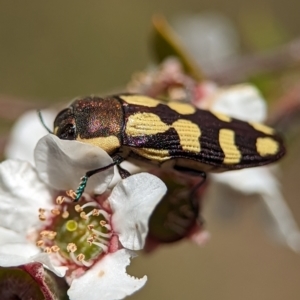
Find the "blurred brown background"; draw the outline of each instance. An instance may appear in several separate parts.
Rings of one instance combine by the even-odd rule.
[[[126,85],[134,72],[144,69],[150,61],[149,34],[151,27],[151,18],[154,13],[162,13],[171,21],[183,13],[213,11],[225,14],[235,25],[241,37],[241,48],[244,53],[249,53],[255,50],[247,40],[242,20],[248,14],[262,16],[264,11],[270,12],[284,32],[281,42],[287,42],[300,34],[300,0],[277,1],[257,0],[247,2],[235,0],[202,0],[144,1],[138,0],[116,1],[82,1],[66,0],[39,1],[41,0],[23,1],[0,0],[0,114],[1,120],[0,141],[3,148],[7,133],[14,119],[24,110],[30,107],[51,105],[57,102],[67,101],[79,95],[106,93]],[[236,300],[261,299],[265,300],[300,299],[300,255],[270,240],[263,228],[259,198],[240,198],[239,209],[236,217],[225,221],[218,217],[215,211],[218,204],[213,202],[205,203],[204,215],[207,229],[212,233],[212,239],[206,247],[202,248],[185,241],[162,247],[152,254],[148,255],[142,254],[134,260],[128,271],[135,275],[148,275],[148,282],[145,288],[129,299],[209,299]],[[282,179],[284,194],[296,218],[300,223],[299,178],[300,159],[296,162],[300,147],[294,143],[291,158],[287,158],[283,163],[284,175]],[[257,21],[247,25],[253,28],[252,32],[254,36],[261,34]]]

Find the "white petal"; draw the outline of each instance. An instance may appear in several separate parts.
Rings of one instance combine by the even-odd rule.
[[[143,287],[147,280],[146,276],[140,279],[129,276],[126,272],[126,266],[129,265],[131,255],[129,251],[123,249],[111,254],[106,255],[82,276],[78,279],[74,279],[68,292],[70,299],[75,300],[89,299],[90,300],[115,300],[122,299]]]
[[[0,164],[0,226],[4,227],[24,235],[31,228],[42,224],[38,217],[38,209],[41,208],[49,209],[51,207],[52,199],[51,192],[44,183],[40,180],[36,171],[30,163],[21,161],[7,160]]]
[[[208,104],[206,108],[211,110],[225,114],[232,117],[246,121],[257,122],[264,122],[267,114],[267,109],[266,104],[260,93],[257,88],[251,85],[241,84],[226,88],[221,89],[203,102]]]
[[[144,248],[145,239],[148,232],[148,220],[155,207],[166,192],[166,186],[160,179],[153,175],[146,173],[142,173],[133,175],[126,179],[119,182],[108,199],[109,199],[113,211],[112,222],[114,231],[118,233],[120,242],[126,249],[137,250]]]
[[[25,235],[20,234],[16,232],[13,230],[1,227],[0,228],[0,246],[7,244],[16,243],[26,243],[26,239]]]
[[[268,167],[255,167],[257,168],[252,168],[233,171],[216,174],[210,174],[214,181],[225,184],[229,186],[233,189],[245,194],[252,195],[250,194],[260,193],[268,190],[273,184],[272,180],[269,175]]]
[[[300,232],[297,224],[281,193],[280,184],[274,174],[273,175],[274,166],[267,166],[249,169],[246,169],[219,174],[212,174],[212,178],[217,182],[231,187],[233,189],[247,195],[260,194],[267,209],[273,220],[273,226],[272,230],[276,237],[286,244],[295,251],[300,252]],[[222,193],[222,197],[226,197],[226,194]]]
[[[26,243],[22,243],[18,244],[8,244],[0,246],[0,266],[5,267],[9,267],[23,265],[32,262],[31,256],[36,255],[39,251],[39,249],[32,244]]]
[[[189,239],[199,246],[202,247],[206,245],[210,239],[211,237],[210,233],[208,231],[200,229],[201,230],[196,231],[190,235],[189,234]]]
[[[60,277],[63,277],[68,269],[68,267],[62,266],[55,266],[49,255],[45,253],[39,253],[31,257],[31,259],[32,261],[41,263],[48,269]]]
[[[194,12],[186,14],[180,14],[180,16],[176,18],[174,24],[176,33],[178,33],[187,49],[196,60],[204,71],[205,74],[210,72],[226,62],[230,61],[230,59],[236,56],[239,51],[240,45],[239,46],[240,39],[236,27],[228,17],[222,14],[214,12],[206,12],[197,13]]]
[[[80,179],[88,171],[106,166],[112,163],[111,157],[102,149],[88,144],[76,141],[62,140],[54,135],[50,134],[40,139],[35,150],[35,160],[38,172],[42,179],[51,186],[59,190],[67,190],[71,189],[76,190],[79,184]],[[93,175],[88,181],[86,191],[90,192],[94,191],[98,193],[103,193],[112,179],[114,170],[112,167],[107,170]]]
[[[26,264],[33,262],[37,262],[41,263],[48,269],[53,272],[58,276],[63,277],[67,269],[67,267],[54,266],[51,260],[49,255],[45,253],[40,253],[40,251],[35,245],[25,242],[23,243],[18,243],[8,244],[0,246],[0,266],[5,267],[9,267],[18,266]]]
[[[125,161],[122,162],[121,166],[131,174],[135,174],[143,172],[145,172],[148,170],[143,166],[139,166],[131,162],[125,160]],[[118,171],[117,167],[115,167],[114,177],[110,183],[109,188],[110,189],[112,190],[114,186],[116,186],[117,183],[122,180],[122,179]]]
[[[271,188],[267,193],[262,193],[262,198],[272,218],[271,228],[270,233],[280,242],[285,244],[289,247],[296,252],[300,253],[300,233],[299,228],[292,214],[292,213],[282,195],[280,188],[277,183],[272,190]]]
[[[19,159],[29,161],[34,166],[34,149],[39,139],[48,133],[40,121],[36,110],[33,111],[29,111],[22,115],[18,120],[14,126],[11,133],[10,138],[5,150],[5,154],[7,158]],[[52,125],[55,117],[57,113],[51,110],[43,110],[43,118],[46,124]]]

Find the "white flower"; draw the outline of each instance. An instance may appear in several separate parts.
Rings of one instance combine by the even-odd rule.
[[[244,121],[262,123],[266,120],[267,112],[267,107],[265,102],[258,89],[251,85],[247,84],[240,84],[222,88],[216,88],[215,91],[210,93],[210,94],[199,101],[200,108],[220,112],[224,114]]]
[[[143,249],[148,229],[148,219],[154,208],[166,191],[165,184],[155,176],[144,173],[133,175],[117,184],[109,195],[107,188],[113,176],[113,168],[92,176],[88,182],[86,191],[79,203],[75,206],[68,196],[61,197],[62,191],[76,188],[80,177],[90,170],[112,164],[112,159],[100,148],[74,141],[63,141],[52,135],[47,135],[39,141],[35,151],[36,169],[28,162],[12,160],[4,161],[0,166],[0,266],[9,267],[35,262],[40,262],[59,276],[65,276],[70,286],[68,294],[71,299],[122,299],[141,288],[147,280],[146,276],[140,279],[129,276],[126,272],[126,268],[134,254],[131,250]],[[47,252],[41,254],[41,249]]]
[[[217,12],[211,11],[206,12],[182,14],[175,19],[173,23],[175,31],[179,34],[180,38],[183,42],[183,44],[188,50],[204,71],[209,72],[212,70],[218,70],[223,64],[228,64],[232,59],[240,50],[240,41],[237,30],[228,17]]]
[[[244,121],[262,123],[265,121],[267,112],[266,104],[258,89],[251,85],[247,84],[242,84],[221,88],[212,82],[207,81],[197,82],[185,74],[179,61],[175,59],[167,59],[157,71],[146,72],[142,73],[133,80],[129,86],[131,92],[140,93],[142,92],[154,97],[159,97],[163,95],[168,95],[170,99],[177,100],[181,97],[172,97],[171,91],[175,86],[177,93],[179,85],[181,88],[180,96],[185,95],[182,99],[189,100],[192,104],[201,109],[212,110]],[[214,196],[218,199],[220,204],[227,203],[221,207],[227,209],[231,207],[232,190],[248,195],[259,194],[262,198],[269,213],[273,220],[271,227],[273,232],[277,235],[277,239],[281,241],[296,251],[300,252],[300,234],[299,229],[285,201],[281,192],[280,185],[274,173],[276,166],[272,165],[271,166],[257,167],[253,168],[227,172],[220,174],[209,174],[212,180]]]
[[[10,135],[10,138],[6,146],[5,151],[5,156],[8,158],[25,160],[29,162],[34,166],[34,149],[39,139],[46,135],[48,132],[43,126],[39,118],[36,110],[30,110],[23,114],[17,121],[14,125]],[[57,112],[47,109],[48,110],[43,110],[42,115],[45,123],[51,127],[56,116]]]
[[[295,251],[300,251],[300,232],[291,212],[286,203],[282,194],[279,183],[276,176],[276,165],[266,166],[227,172],[219,174],[211,174],[214,184],[214,194],[220,203],[226,203],[225,205],[229,206],[230,189],[232,189],[246,195],[252,195],[256,194],[260,195],[273,220],[273,230],[281,241],[285,243]],[[217,89],[216,92],[198,102],[200,106],[204,108],[222,113],[242,120],[254,122],[265,122],[267,110],[264,100],[257,89],[250,85],[242,84],[227,88]]]

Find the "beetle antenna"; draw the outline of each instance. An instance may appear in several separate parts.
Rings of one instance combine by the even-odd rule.
[[[44,127],[48,132],[53,134],[53,131],[50,130],[45,123],[42,115],[41,110],[37,110],[38,115],[41,122]]]

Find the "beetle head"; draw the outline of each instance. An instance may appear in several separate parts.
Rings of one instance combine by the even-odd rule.
[[[54,134],[58,136],[59,138],[67,140],[75,140],[101,147],[110,154],[116,151],[120,147],[123,124],[123,113],[121,103],[114,97],[103,98],[95,97],[89,97],[77,100],[76,100],[71,104],[69,108],[65,109],[58,114],[54,122]]]

